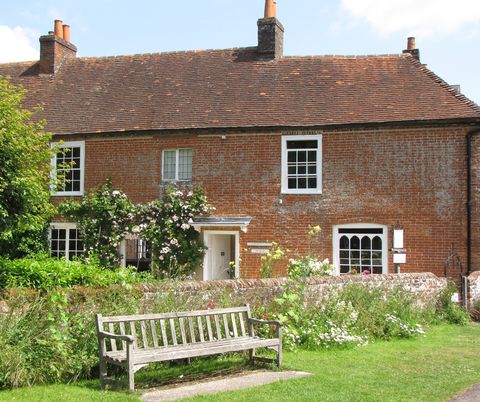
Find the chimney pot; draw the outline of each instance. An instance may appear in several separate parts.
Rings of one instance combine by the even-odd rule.
[[[412,50],[416,48],[416,46],[415,37],[408,37],[407,42],[407,50]]]
[[[63,33],[62,20],[55,20],[54,23],[54,32],[55,36],[56,36],[63,39]]]
[[[403,53],[408,53],[412,55],[416,60],[420,61],[420,52],[418,48],[416,48],[416,44],[415,37],[408,37],[407,42],[407,49],[403,50]]]
[[[265,3],[264,19],[265,18],[276,18],[276,0],[266,0]]]
[[[70,42],[70,25],[64,24],[63,27],[63,39],[68,42]]]

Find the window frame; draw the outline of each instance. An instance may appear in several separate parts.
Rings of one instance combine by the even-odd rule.
[[[59,149],[68,148],[80,148],[80,190],[76,191],[71,191],[57,190],[55,186],[52,186],[52,196],[84,196],[84,187],[85,165],[85,141],[68,141],[66,142],[55,142],[50,144],[52,149],[57,145]],[[52,177],[55,181],[56,177],[56,173],[57,152],[52,157],[51,163],[52,169]]]
[[[70,247],[69,243],[70,241],[70,237],[69,230],[73,229],[77,230],[78,235],[78,229],[76,223],[68,223],[56,222],[54,223],[50,223],[49,228],[48,238],[49,248],[49,253],[52,258],[65,258],[68,262],[70,259],[69,255],[70,253]],[[57,229],[59,230],[64,229],[66,230],[65,245],[65,253],[64,257],[56,257],[52,256],[52,230]],[[85,255],[85,246],[81,254],[81,255]],[[85,240],[81,239],[82,243]],[[78,241],[78,238],[75,240]],[[76,252],[79,250],[75,250]],[[78,252],[77,255],[78,257]]]
[[[388,264],[389,260],[388,249],[388,226],[386,225],[365,223],[355,223],[353,224],[348,224],[334,225],[333,228],[332,244],[333,248],[333,264],[335,268],[336,275],[347,275],[340,273],[340,259],[339,255],[340,247],[339,243],[340,239],[343,235],[343,233],[339,233],[339,229],[355,229],[359,230],[372,229],[382,229],[382,234],[378,234],[382,241],[382,274],[388,274]]]
[[[281,194],[322,194],[322,134],[310,134],[308,135],[282,135],[281,174]],[[316,149],[317,155],[316,163],[317,167],[316,177],[317,179],[317,188],[293,189],[288,188],[288,150],[287,145],[289,141],[311,141],[316,140],[318,144]]]
[[[186,148],[176,148],[166,149],[162,150],[161,173],[162,178],[162,182],[191,182],[193,177],[193,148],[184,147]],[[191,177],[188,179],[179,179],[179,171],[180,151],[182,150],[191,150],[192,168]],[[175,179],[165,179],[165,152],[175,151]]]

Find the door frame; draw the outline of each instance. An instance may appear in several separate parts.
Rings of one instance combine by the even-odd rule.
[[[235,236],[235,278],[239,278],[239,264],[240,260],[239,256],[240,252],[240,232],[233,230],[229,231],[217,230],[205,230],[203,233],[203,239],[204,243],[207,248],[204,258],[203,267],[203,280],[211,280],[212,275],[211,272],[211,257],[210,248],[213,236],[218,235],[231,235]]]

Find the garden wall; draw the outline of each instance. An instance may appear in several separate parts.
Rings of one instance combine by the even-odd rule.
[[[164,282],[135,285],[130,288],[123,288],[117,285],[101,288],[92,288],[74,287],[70,290],[64,289],[68,301],[65,306],[70,312],[85,311],[124,314],[139,312],[154,312],[199,309],[250,304],[254,308],[268,305],[281,296],[288,281],[286,278],[272,278],[270,279],[254,279],[177,282]],[[374,287],[382,287],[388,291],[400,287],[415,294],[420,304],[437,296],[447,285],[447,280],[430,273],[407,273],[403,274],[330,276],[305,278],[305,294],[307,303],[320,304],[323,298],[336,289],[341,289],[350,284],[357,284]],[[12,289],[3,291],[0,295],[0,313],[8,313],[10,302],[26,303],[35,298],[37,291],[26,289]],[[116,300],[122,300],[121,306]]]
[[[272,278],[270,279],[252,279],[226,280],[199,282],[195,281],[192,282],[149,284],[139,286],[143,294],[143,299],[146,308],[150,302],[168,294],[174,295],[176,305],[185,308],[195,308],[214,307],[226,305],[240,305],[248,303],[255,307],[265,306],[281,295],[288,280],[284,278]],[[335,289],[341,289],[350,284],[358,284],[375,287],[381,287],[391,290],[401,287],[417,296],[420,303],[436,297],[447,285],[447,279],[439,278],[430,273],[407,273],[405,274],[369,275],[328,276],[306,278],[305,294],[307,303],[319,304],[328,293]]]

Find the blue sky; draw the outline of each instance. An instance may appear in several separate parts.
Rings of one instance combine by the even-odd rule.
[[[61,19],[71,26],[71,40],[78,48],[78,56],[99,56],[183,50],[255,46],[257,42],[256,20],[263,15],[264,0],[138,0],[134,3],[130,0],[22,0],[18,1],[3,1],[0,17],[0,62],[38,59],[38,37],[53,29],[53,19]],[[415,36],[421,52],[421,61],[450,84],[459,84],[463,93],[480,105],[480,80],[479,76],[480,54],[480,0],[277,0],[278,17],[285,27],[285,55],[359,54],[383,54],[400,53],[406,46],[406,36]]]

